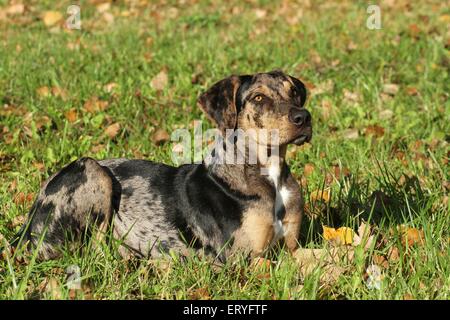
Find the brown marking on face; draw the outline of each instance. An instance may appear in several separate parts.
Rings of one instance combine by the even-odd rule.
[[[302,102],[298,91],[290,77],[280,72],[270,73],[256,74],[252,83],[242,95],[243,102],[242,107],[237,120],[237,127],[244,130],[253,129],[264,129],[271,130],[276,129],[279,133],[280,145],[286,144],[298,135],[301,130],[289,120],[289,110],[294,107],[298,108],[302,108]],[[262,96],[261,101],[256,100],[256,96]],[[262,145],[266,141],[257,141]]]
[[[245,130],[252,129],[256,130],[263,129],[271,130],[275,129],[279,131],[280,145],[288,144],[303,134],[311,135],[311,125],[300,128],[289,120],[289,111],[294,108],[301,109],[306,99],[306,90],[303,84],[299,80],[287,75],[280,71],[274,71],[267,73],[259,73],[254,75],[232,76],[216,83],[205,93],[199,99],[200,108],[216,123],[221,130],[238,128]],[[257,143],[264,144],[263,140]]]

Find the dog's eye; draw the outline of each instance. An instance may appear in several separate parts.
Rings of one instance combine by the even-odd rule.
[[[253,100],[257,102],[261,102],[263,100],[263,96],[262,95],[258,95],[254,97]]]

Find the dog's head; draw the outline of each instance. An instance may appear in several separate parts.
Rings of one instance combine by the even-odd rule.
[[[278,130],[279,140],[279,145],[286,145],[292,143],[300,145],[311,140],[312,132],[311,115],[304,107],[307,95],[306,88],[301,81],[280,71],[274,71],[267,73],[260,73],[252,75],[231,76],[216,83],[206,92],[201,95],[198,102],[201,108],[217,125],[224,133],[226,129],[241,129],[245,131],[249,129],[257,129]]]

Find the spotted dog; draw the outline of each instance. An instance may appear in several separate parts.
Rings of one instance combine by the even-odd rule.
[[[121,240],[120,252],[122,256],[156,257],[172,249],[182,254],[189,248],[208,251],[224,259],[237,250],[246,251],[254,256],[260,255],[278,241],[283,241],[289,250],[294,250],[297,246],[303,208],[303,203],[299,185],[293,177],[285,161],[286,147],[291,143],[301,145],[312,138],[311,115],[304,107],[307,94],[304,84],[299,80],[280,71],[251,75],[231,76],[216,83],[199,97],[198,105],[223,133],[228,129],[277,129],[279,133],[279,154],[264,162],[237,164],[216,163],[187,164],[176,167],[145,160],[113,159],[100,161],[85,157],[71,163],[45,181],[31,209],[21,237],[38,250],[40,259],[50,259],[58,256],[62,245],[69,241],[75,244],[95,229],[97,234],[103,235],[109,231],[113,238]],[[266,169],[268,174],[262,174],[262,169]]]

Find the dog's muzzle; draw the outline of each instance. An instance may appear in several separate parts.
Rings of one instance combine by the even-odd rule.
[[[299,135],[290,142],[299,145],[300,145],[311,140],[312,136],[311,115],[308,110],[304,109],[296,108],[291,108],[289,111],[289,115],[288,117],[290,122],[294,124],[299,130]]]

